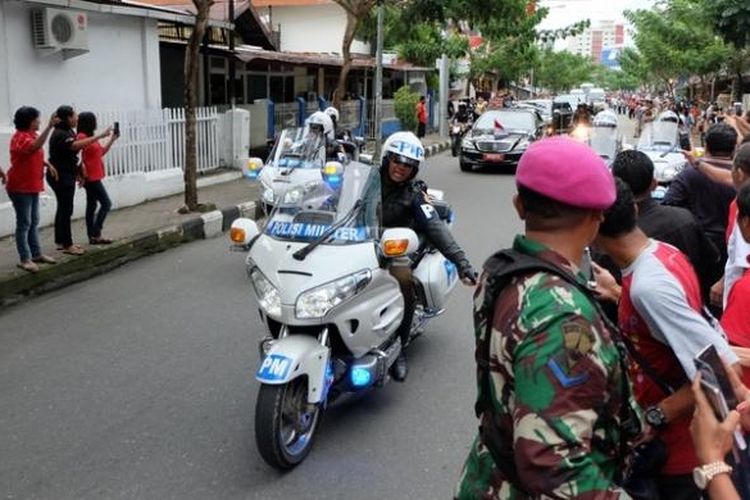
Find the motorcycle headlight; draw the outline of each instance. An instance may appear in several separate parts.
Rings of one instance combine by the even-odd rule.
[[[275,198],[273,189],[266,183],[261,181],[261,189],[263,201],[270,204],[274,204],[274,198]]]
[[[349,299],[364,289],[371,279],[371,272],[368,270],[363,270],[327,284],[314,288],[303,293],[299,296],[296,302],[295,313],[298,319],[312,319],[324,317],[330,310]]]
[[[259,304],[266,313],[271,316],[281,316],[281,298],[279,292],[256,266],[250,273],[250,277],[257,296]]]
[[[462,148],[471,150],[475,149],[474,143],[469,139],[464,139],[462,142]]]

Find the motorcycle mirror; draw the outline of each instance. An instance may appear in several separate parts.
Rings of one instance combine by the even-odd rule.
[[[256,222],[253,220],[245,218],[238,218],[232,223],[230,231],[230,239],[233,244],[237,246],[245,247],[260,233]]]
[[[256,180],[258,176],[264,165],[262,160],[256,157],[252,157],[247,159],[244,163],[242,167],[242,173],[245,178],[252,180]]]
[[[372,166],[373,164],[373,155],[371,154],[360,154],[358,161],[361,163]]]
[[[406,228],[391,228],[385,230],[382,237],[380,246],[384,256],[391,258],[401,257],[412,254],[417,251],[419,244],[418,238],[416,234],[413,230]]]

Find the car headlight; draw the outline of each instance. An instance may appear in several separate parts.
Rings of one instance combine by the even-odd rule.
[[[528,138],[522,138],[516,145],[514,149],[517,150],[524,150],[528,147],[530,143],[530,139]]]
[[[332,309],[355,295],[365,288],[371,279],[371,274],[370,270],[363,270],[327,284],[314,288],[303,293],[299,296],[296,303],[295,312],[298,319],[307,319],[322,318]]]
[[[462,148],[464,149],[468,149],[472,150],[475,149],[475,145],[474,144],[470,139],[464,139],[462,142]]]
[[[257,296],[259,304],[266,313],[271,316],[281,316],[281,298],[279,292],[263,274],[257,267],[250,272],[250,277]]]

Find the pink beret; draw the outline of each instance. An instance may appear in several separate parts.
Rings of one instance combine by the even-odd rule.
[[[616,191],[613,177],[605,163],[596,152],[586,145],[564,136],[543,139],[532,144],[522,156],[518,165],[516,179],[517,184],[561,203],[574,207],[596,210],[605,210],[614,204],[616,197]]]

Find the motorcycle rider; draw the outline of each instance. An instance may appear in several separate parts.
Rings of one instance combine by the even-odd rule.
[[[427,194],[427,186],[423,181],[416,179],[419,169],[424,165],[424,148],[420,140],[411,132],[398,132],[391,135],[385,142],[382,149],[380,170],[383,202],[382,207],[383,227],[405,227],[413,229],[418,235],[423,236],[451,262],[457,267],[459,277],[467,285],[474,286],[478,276],[461,247],[457,244],[448,227],[439,217]],[[416,302],[416,292],[410,266],[394,266],[389,270],[399,283],[405,302],[405,311],[403,320],[397,332],[404,347],[409,339]],[[406,358],[403,350],[391,370],[391,374],[395,381],[404,381],[408,373]]]
[[[345,161],[345,156],[344,151],[335,139],[335,129],[334,122],[331,118],[328,113],[321,111],[317,111],[309,116],[305,122],[306,126],[312,131],[320,134],[324,137],[325,143],[325,161]]]

